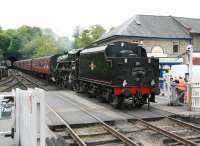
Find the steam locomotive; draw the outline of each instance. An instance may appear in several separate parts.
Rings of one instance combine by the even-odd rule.
[[[113,105],[114,107],[119,108],[124,101],[126,99],[130,98],[135,106],[140,107],[145,104],[155,100],[155,95],[159,94],[159,60],[155,58],[148,58],[145,49],[141,46],[137,44],[128,42],[115,42],[102,46],[80,49],[75,49],[68,52],[67,54],[33,59],[29,60],[18,61],[14,63],[15,67],[32,72],[36,73],[54,81],[57,85],[63,88],[67,87],[76,91],[77,92],[87,92],[90,96],[99,98],[102,101],[106,101]],[[27,67],[26,64],[30,64]]]

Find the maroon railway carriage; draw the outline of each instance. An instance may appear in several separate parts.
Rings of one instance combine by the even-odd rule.
[[[30,71],[32,70],[32,59],[28,59],[26,60],[22,60],[14,62],[14,66],[15,66],[20,69]]]
[[[49,77],[49,79],[53,77],[54,71],[56,67],[56,63],[57,59],[60,55],[58,54],[56,55],[43,57],[31,59],[16,61],[14,64],[15,67],[19,69],[27,71],[38,74],[38,75],[42,75],[46,77]]]
[[[50,66],[50,61],[51,57],[49,55],[48,57],[36,58],[32,60],[32,71],[40,74],[44,74],[49,75],[50,73],[50,68],[49,70]]]

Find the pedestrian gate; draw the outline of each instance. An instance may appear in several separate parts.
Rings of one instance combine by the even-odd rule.
[[[200,83],[193,83],[192,86],[192,110],[196,111],[200,111]]]

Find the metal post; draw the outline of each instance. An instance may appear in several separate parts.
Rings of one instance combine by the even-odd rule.
[[[187,77],[187,81],[188,87],[187,85],[188,97],[187,95],[188,99],[188,110],[191,111],[192,109],[192,82],[191,84],[192,80],[192,63],[193,65],[192,59],[193,49],[192,45],[188,45],[186,52],[186,63],[188,67],[188,73],[186,79]]]

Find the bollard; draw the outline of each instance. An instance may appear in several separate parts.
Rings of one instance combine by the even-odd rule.
[[[174,105],[178,105],[179,102],[176,90],[176,83],[172,80],[171,79],[171,83],[170,86],[171,84],[170,89],[171,93],[170,96],[170,101],[169,103],[172,107]]]

